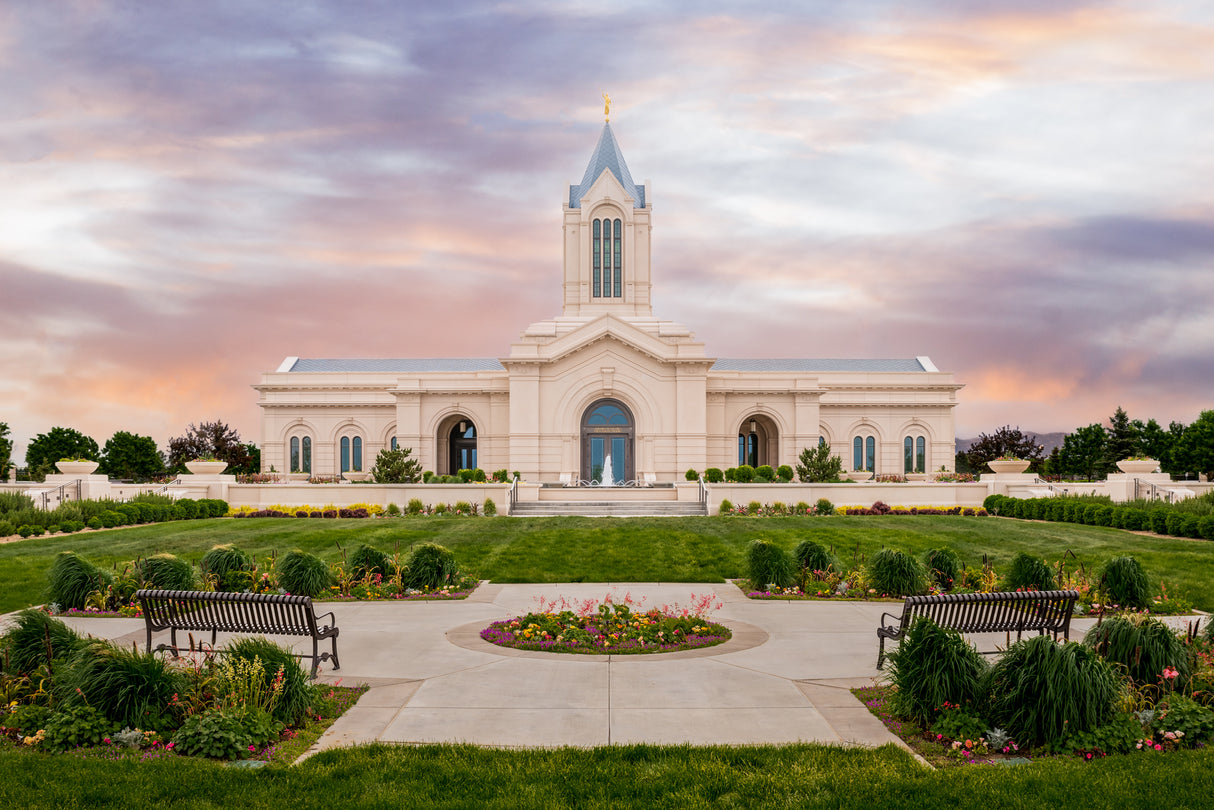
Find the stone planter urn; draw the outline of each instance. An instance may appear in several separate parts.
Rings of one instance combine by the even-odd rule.
[[[195,460],[186,462],[185,465],[190,474],[199,475],[221,475],[227,468],[229,463],[222,461],[211,461]]]
[[[1126,459],[1116,462],[1116,465],[1121,472],[1127,474],[1149,474],[1155,472],[1159,465],[1158,461],[1154,459]]]
[[[371,477],[371,472],[364,472],[348,471],[341,474],[342,476],[349,481],[356,482],[363,482],[370,481]]]
[[[1017,474],[1024,473],[1029,467],[1031,462],[1027,460],[993,460],[988,462],[989,468],[997,474]]]
[[[861,471],[850,471],[845,473],[846,477],[851,481],[860,482],[867,481],[873,477],[873,471],[859,470]]]
[[[93,474],[99,468],[99,463],[94,461],[58,461],[56,466],[60,473],[66,475],[81,475],[85,476]]]

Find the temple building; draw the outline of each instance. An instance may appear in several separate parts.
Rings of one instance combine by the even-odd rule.
[[[849,470],[870,470],[878,474],[912,474],[953,467],[955,393],[962,387],[924,356],[895,359],[779,359],[711,357],[686,325],[655,317],[651,304],[655,270],[652,264],[653,195],[649,184],[635,183],[609,122],[603,128],[584,175],[562,202],[563,310],[555,317],[528,325],[503,358],[325,359],[290,357],[254,387],[260,394],[262,469],[325,476],[370,470],[381,448],[409,447],[427,470],[449,475],[462,468],[517,471],[527,481],[602,480],[605,466],[615,483],[682,480],[687,469],[794,464],[802,449],[827,442]]]

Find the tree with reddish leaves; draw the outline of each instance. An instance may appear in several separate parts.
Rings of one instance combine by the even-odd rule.
[[[992,434],[981,433],[965,454],[965,459],[970,469],[977,473],[987,472],[987,462],[1008,456],[1031,462],[1029,470],[1040,473],[1043,460],[1043,446],[1037,442],[1036,435],[1022,433],[1019,427],[1002,426]]]
[[[260,465],[260,454],[255,445],[242,443],[237,430],[220,421],[203,422],[195,426],[192,422],[184,436],[172,438],[169,443],[168,467],[175,473],[183,471],[187,461],[211,458],[228,463],[227,474],[257,472]]]

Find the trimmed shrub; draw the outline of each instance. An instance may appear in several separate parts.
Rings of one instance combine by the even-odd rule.
[[[457,501],[452,508],[452,511],[464,514],[472,514],[472,508],[470,503],[466,501]]]
[[[699,481],[699,475],[697,471],[693,468],[689,468],[685,473],[685,480],[690,482],[691,481]]]
[[[391,561],[385,553],[365,544],[361,544],[351,556],[349,562],[351,575],[359,580],[376,573],[386,577],[392,572]]]
[[[153,588],[167,590],[196,590],[196,584],[193,566],[188,562],[166,552],[136,561],[135,565],[143,579]]]
[[[1005,580],[1005,588],[1010,591],[1035,589],[1041,591],[1055,590],[1055,582],[1052,570],[1045,562],[1024,552],[1019,552],[1013,560]]]
[[[792,559],[783,549],[767,540],[757,539],[751,542],[747,550],[747,572],[752,586],[757,589],[764,589],[769,585],[774,585],[779,588],[791,587],[795,581],[795,572]]]
[[[870,584],[879,593],[891,596],[905,596],[919,594],[926,590],[926,577],[922,566],[911,556],[903,552],[887,548],[883,548],[874,554],[869,561],[868,572]]]
[[[723,475],[725,482],[737,482],[737,474],[736,476],[737,468],[735,467],[731,467],[724,470]]]
[[[1150,521],[1149,530],[1157,534],[1168,534],[1167,524],[1167,520],[1170,513],[1166,508],[1157,508],[1150,511]]]
[[[957,554],[950,548],[928,549],[924,554],[923,562],[928,574],[942,590],[951,591],[960,575],[960,563]]]
[[[276,568],[280,587],[291,594],[315,597],[332,584],[332,575],[325,563],[316,556],[297,549],[289,552],[280,560]]]
[[[1084,645],[1094,650],[1111,663],[1122,667],[1136,684],[1163,684],[1162,672],[1166,666],[1178,671],[1178,686],[1187,683],[1190,675],[1190,662],[1184,643],[1169,627],[1160,620],[1139,614],[1128,616],[1117,616],[1106,619],[1089,630],[1082,641]]]
[[[406,559],[403,580],[406,587],[420,590],[440,588],[453,583],[458,574],[458,569],[453,553],[444,547],[433,543],[424,543],[413,548]]]
[[[274,718],[287,725],[296,725],[303,719],[317,698],[317,687],[309,682],[308,674],[295,656],[287,649],[263,637],[252,636],[237,638],[226,647],[228,655],[251,661],[256,658],[260,658],[265,674],[264,685],[268,691],[281,667],[284,674],[281,695],[273,711]]]
[[[16,528],[9,522],[5,520],[0,520],[0,537],[6,537],[16,533]]]
[[[1199,530],[1202,538],[1208,540],[1214,540],[1214,515],[1207,515],[1200,518],[1199,523]]]
[[[826,516],[834,514],[835,508],[832,502],[825,498],[820,498],[816,503],[815,508],[817,514]]]
[[[15,674],[30,674],[41,665],[48,664],[48,647],[52,659],[66,658],[86,644],[85,640],[63,622],[36,608],[28,608],[16,614],[10,627],[3,637],[3,647],[7,655],[8,672]]]
[[[1119,510],[1121,521],[1121,528],[1130,531],[1141,531],[1149,528],[1150,517],[1148,512],[1144,510],[1135,508],[1123,508]]]
[[[190,520],[198,517],[198,502],[189,498],[181,498],[176,501],[174,505],[180,508],[184,519]]]
[[[1146,608],[1150,599],[1149,586],[1145,572],[1135,558],[1128,556],[1119,556],[1108,561],[1103,568],[1100,577],[1103,584],[1109,601],[1123,607]]]
[[[46,596],[48,602],[57,604],[64,609],[83,609],[90,595],[95,592],[105,593],[108,587],[113,584],[114,578],[111,572],[99,568],[69,551],[59,553],[48,574],[48,585]]]
[[[755,478],[755,469],[749,465],[741,465],[735,469],[735,478],[738,483],[751,483]]]
[[[762,508],[762,504],[756,500],[748,502],[746,509],[748,515],[758,515]]]
[[[497,508],[495,503],[491,498],[486,498],[483,503],[482,511],[484,515],[489,517],[497,515]]]
[[[720,468],[710,467],[704,471],[704,478],[707,483],[720,483],[724,481],[724,473]]]
[[[723,498],[719,506],[718,515],[732,515],[734,507],[731,501]]]
[[[239,592],[244,590],[250,585],[254,566],[253,558],[245,552],[229,544],[215,546],[205,554],[200,563],[201,571],[204,577],[214,578],[216,589],[225,592]]]
[[[927,617],[920,617],[913,622],[896,650],[888,654],[890,679],[895,688],[892,699],[892,708],[898,716],[929,725],[945,702],[963,706],[975,702],[980,696],[983,676],[987,670],[987,665],[981,654],[956,631],[941,627]]]
[[[755,480],[762,482],[773,482],[776,476],[774,468],[769,465],[761,465],[755,469]]]
[[[174,717],[166,715],[176,695],[185,692],[186,684],[182,672],[169,665],[165,658],[103,642],[89,642],[74,654],[65,675],[64,702],[66,706],[89,705],[96,709],[115,726],[162,731],[175,727]]]
[[[789,465],[780,465],[776,471],[777,477],[780,482],[785,483],[791,482],[794,476],[793,468]]]
[[[1091,648],[1075,642],[1059,644],[1046,634],[1014,643],[991,669],[984,683],[989,718],[993,725],[1004,729],[1023,747],[1057,742],[1067,735],[1086,732],[1105,724],[1112,718],[1118,693],[1118,678],[1112,667]]]
[[[838,559],[819,543],[809,540],[803,540],[794,548],[792,556],[797,568],[808,572],[833,570],[840,573],[841,567]]]

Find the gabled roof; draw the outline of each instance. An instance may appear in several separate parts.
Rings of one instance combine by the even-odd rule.
[[[384,358],[362,359],[325,359],[299,358],[286,370],[290,372],[385,373],[417,373],[503,371],[505,367],[495,358]]]
[[[580,208],[580,200],[588,191],[604,170],[610,170],[634,201],[634,208],[645,208],[645,189],[643,184],[636,184],[633,180],[609,123],[605,124],[580,185],[570,185],[569,208]]]
[[[709,371],[756,372],[922,372],[930,370],[917,359],[780,359],[749,359],[721,358],[716,361]]]

